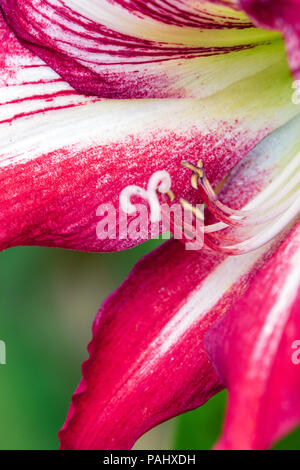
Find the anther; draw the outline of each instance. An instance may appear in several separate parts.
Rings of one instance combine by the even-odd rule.
[[[198,189],[198,179],[200,179],[204,178],[204,170],[203,172],[204,165],[202,160],[198,160],[197,165],[195,165],[187,161],[182,161],[181,164],[182,167],[191,170],[193,173],[191,179],[191,184],[194,189]]]
[[[266,196],[263,204],[250,204],[248,209],[235,210],[227,206],[220,201],[218,195],[211,185],[205,174],[203,161],[199,160],[196,165],[187,161],[182,161],[181,166],[192,171],[191,182],[192,187],[199,190],[202,199],[210,213],[215,216],[217,222],[204,227],[204,231],[207,235],[205,246],[215,251],[231,254],[241,254],[254,250],[268,242],[273,238],[299,213],[300,193],[299,185],[300,179],[299,163],[291,162],[288,169],[281,175],[265,190]],[[197,218],[203,220],[203,214],[185,199],[179,199],[182,207],[190,211]],[[298,170],[282,190],[276,191],[287,178],[292,175],[298,166]],[[224,235],[223,231],[230,228],[230,232]],[[228,246],[230,242],[234,243]]]

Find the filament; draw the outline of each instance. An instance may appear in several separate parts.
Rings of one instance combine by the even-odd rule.
[[[275,179],[243,209],[234,209],[221,202],[206,176],[203,162],[201,160],[195,165],[186,161],[181,162],[181,166],[192,171],[191,184],[194,189],[198,189],[201,197],[205,204],[207,209],[215,218],[216,222],[209,225],[205,225],[203,229],[205,236],[205,247],[218,252],[234,255],[247,253],[257,249],[269,242],[275,237],[298,216],[300,209],[300,162],[297,154],[285,168],[281,170]],[[194,206],[184,199],[179,200],[184,209],[190,210],[194,217],[203,221],[203,215],[201,211],[197,211]],[[193,233],[193,226],[189,224],[178,224],[177,228],[183,225],[182,230]]]
[[[250,238],[243,242],[228,246],[224,246],[218,245],[213,242],[208,238],[205,242],[208,247],[216,251],[233,255],[238,254],[244,254],[255,250],[261,247],[270,241],[280,233],[297,215],[299,212],[300,197],[294,201],[294,202],[286,212],[272,225],[267,229]]]

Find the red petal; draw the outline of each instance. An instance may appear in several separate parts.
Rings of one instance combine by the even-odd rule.
[[[101,100],[80,95],[39,59],[23,47],[0,18],[0,39],[3,46],[0,51],[0,129],[1,133],[0,150],[1,178],[0,205],[0,249],[20,245],[42,245],[93,251],[108,251],[127,248],[140,242],[143,238],[136,240],[99,240],[95,232],[100,218],[96,215],[99,204],[112,203],[118,212],[120,191],[130,183],[145,187],[154,171],[165,169],[170,172],[174,190],[192,201],[198,195],[190,190],[188,171],[184,174],[180,168],[181,159],[197,161],[200,157],[204,160],[210,179],[216,183],[262,138],[272,130],[291,118],[299,110],[290,102],[288,78],[281,74],[279,92],[277,76],[283,72],[276,64],[268,76],[258,74],[240,83],[238,88],[231,88],[204,100]]]
[[[207,96],[258,71],[265,70],[274,63],[272,37],[268,32],[255,30],[243,12],[238,11],[235,2],[204,2],[196,0],[148,1],[98,0],[64,1],[22,0],[1,0],[0,4],[9,24],[26,46],[39,56],[77,90],[83,93],[109,98],[193,98]]]
[[[90,358],[83,367],[83,379],[74,397],[66,424],[60,435],[63,448],[129,448],[141,434],[156,424],[179,413],[200,405],[219,387],[203,348],[203,335],[221,314],[232,310],[233,306],[244,293],[252,278],[277,247],[280,240],[276,240],[258,250],[239,257],[226,257],[212,254],[186,251],[182,245],[175,241],[168,243],[140,262],[125,282],[105,303],[98,314],[93,330],[93,339],[89,348]],[[299,119],[295,120],[265,140],[234,171],[224,187],[223,194],[231,206],[233,199],[240,208],[247,202],[230,189],[247,185],[246,198],[253,200],[258,192],[267,188],[273,172],[281,166],[287,156],[291,158],[297,150]],[[272,152],[275,142],[278,150]]]
[[[74,395],[66,423],[60,434],[61,447],[65,449],[129,449],[142,434],[157,424],[178,414],[201,405],[213,394],[221,388],[220,383],[216,378],[204,349],[203,336],[219,317],[227,311],[231,312],[238,299],[242,297],[248,284],[270,254],[270,248],[238,257],[225,258],[205,253],[187,252],[179,242],[171,241],[152,254],[140,261],[127,280],[104,304],[97,315],[93,329],[93,339],[89,347],[90,358],[83,366],[83,379]]]
[[[93,339],[89,347],[90,359],[83,365],[83,380],[74,396],[66,424],[60,434],[62,448],[122,449],[130,447],[140,435],[156,424],[177,414],[200,405],[220,387],[203,348],[203,335],[222,314],[233,311],[235,305],[244,294],[255,275],[278,247],[284,234],[280,238],[253,252],[237,257],[226,257],[205,252],[189,252],[178,242],[172,241],[141,261],[120,288],[107,300],[98,313],[93,330]],[[234,200],[238,209],[268,187],[273,172],[281,168],[286,158],[297,157],[297,143],[299,139],[299,119],[296,119],[287,126],[265,140],[234,171],[224,187],[223,194],[230,206]],[[246,183],[247,188],[244,200],[237,195]]]
[[[281,31],[284,36],[291,69],[295,78],[300,79],[300,0],[241,0],[239,2],[241,6],[258,26],[275,30]]]
[[[169,242],[163,247],[139,262],[127,280],[103,305],[96,318],[93,329],[93,339],[89,347],[90,358],[83,366],[83,379],[74,396],[66,424],[60,433],[61,447],[67,449],[129,449],[139,436],[155,425],[173,416],[202,404],[221,387],[203,349],[203,335],[222,311],[221,305],[205,315],[189,299],[194,296],[206,277],[219,263],[219,257],[200,257],[195,253],[187,253],[179,242]]]
[[[228,410],[223,435],[217,447],[224,449],[266,449],[300,422],[300,377],[298,361],[300,332],[300,222],[296,227],[275,255],[274,254],[250,285],[246,294],[235,306],[233,310],[219,321],[208,334],[205,340],[209,354],[219,374],[229,391]]]
[[[126,281],[103,305],[96,318],[93,330],[93,339],[89,347],[90,358],[83,366],[83,379],[74,396],[66,423],[60,435],[62,449],[129,449],[138,437],[155,425],[173,416],[201,405],[221,387],[213,372],[203,347],[203,336],[220,315],[230,310],[243,293],[254,274],[269,255],[270,247],[244,256],[224,258],[216,255],[194,252],[187,252],[179,242],[172,241],[141,261]]]

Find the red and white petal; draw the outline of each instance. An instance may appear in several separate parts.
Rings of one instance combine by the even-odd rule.
[[[193,201],[197,196],[187,186],[188,175],[181,173],[180,163],[184,158],[193,161],[203,158],[211,182],[217,182],[230,170],[268,133],[293,117],[299,110],[290,101],[291,86],[289,73],[284,63],[275,64],[268,72],[254,75],[205,99],[193,100],[103,100],[78,94],[43,62],[22,46],[1,19],[0,24],[1,49],[0,54],[1,73],[0,88],[0,129],[1,133],[0,152],[1,179],[0,202],[0,249],[21,245],[42,245],[93,251],[108,251],[127,248],[143,240],[98,240],[96,232],[98,222],[97,209],[100,204],[112,203],[118,212],[120,192],[130,183],[146,187],[150,177],[156,170],[166,170],[170,173],[174,190]]]
[[[293,355],[297,358],[297,351],[293,348],[300,344],[300,222],[279,249],[271,258],[249,286],[248,291],[242,299],[236,302],[234,308],[214,326],[205,339],[207,349],[220,378],[229,390],[229,401],[224,431],[217,447],[223,449],[266,449],[300,423],[300,378],[298,361],[293,359]]]
[[[284,60],[284,46],[279,35],[254,28],[244,13],[238,10],[235,2],[216,2],[194,0],[152,1],[145,2],[116,0],[68,0],[1,0],[0,5],[8,23],[22,42],[40,57],[79,92],[109,98],[195,98],[208,96],[250,75],[266,70],[279,60]]]
[[[281,31],[284,37],[291,69],[295,78],[300,79],[300,0],[238,0],[241,6],[258,26],[274,30]]]
[[[139,436],[155,425],[177,414],[200,405],[222,388],[208,360],[203,348],[203,335],[221,312],[219,308],[205,316],[197,304],[202,297],[197,292],[198,287],[205,282],[205,278],[219,262],[218,257],[203,258],[201,263],[197,253],[187,253],[180,242],[171,241],[139,262],[127,280],[104,304],[97,315],[93,328],[93,339],[89,347],[90,358],[83,366],[83,379],[72,399],[72,403],[65,426],[59,435],[62,449],[130,449]],[[205,303],[211,302],[207,297]]]
[[[139,436],[158,423],[187,410],[199,406],[220,388],[203,348],[203,336],[220,316],[227,312],[231,312],[252,281],[279,246],[284,234],[256,251],[237,257],[228,257],[203,251],[197,252],[186,251],[184,246],[178,241],[171,241],[139,262],[126,281],[102,306],[96,318],[93,330],[93,339],[89,347],[90,358],[83,366],[83,379],[74,396],[65,426],[60,433],[61,447],[67,449],[129,449]],[[299,118],[286,128],[284,134],[289,136],[287,143],[278,132],[277,137],[271,136],[257,148],[237,170],[227,184],[232,188],[234,176],[236,185],[244,183],[247,175],[247,200],[237,199],[241,206],[266,187],[275,168],[281,165],[284,152],[273,155],[268,154],[275,141],[281,144],[287,158],[295,154],[299,137]],[[267,153],[265,166],[261,167],[257,162]],[[230,204],[236,199],[236,193],[232,190]]]
[[[62,449],[129,449],[142,434],[157,424],[180,413],[198,407],[221,388],[203,347],[203,336],[212,325],[224,312],[231,310],[232,306],[243,293],[249,279],[259,267],[267,253],[267,249],[240,257],[223,258],[217,255],[186,251],[179,241],[171,241],[152,254],[140,261],[124,284],[103,304],[96,318],[93,329],[93,339],[89,347],[90,358],[83,366],[83,379],[74,396],[65,426],[59,435]]]

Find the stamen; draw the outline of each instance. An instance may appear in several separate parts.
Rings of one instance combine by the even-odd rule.
[[[292,196],[278,207],[277,207],[266,215],[266,211],[275,205],[279,201],[289,194],[293,189],[294,191],[296,185],[300,183],[300,170],[290,182],[289,186],[285,188],[274,197],[269,203],[264,206],[260,206],[254,210],[236,210],[228,207],[218,200],[218,197],[209,182],[203,169],[203,163],[201,162],[200,173],[197,167],[187,162],[182,162],[182,167],[191,169],[194,173],[193,176],[197,176],[197,182],[195,186],[198,189],[198,182],[200,185],[200,190],[205,203],[212,213],[214,215],[228,225],[237,226],[244,226],[259,225],[276,217],[285,211],[290,205],[294,199],[294,196]],[[243,220],[247,217],[247,221]],[[263,213],[262,216],[258,214]],[[229,218],[228,216],[234,216]]]
[[[204,191],[202,194],[204,201],[211,212],[217,218],[229,226],[243,227],[250,227],[265,224],[279,216],[287,209],[288,209],[295,199],[295,194],[292,195],[286,200],[271,210],[269,210],[270,205],[272,207],[276,203],[276,199],[272,200],[271,204],[257,210],[257,215],[255,215],[255,211],[236,211],[229,208],[218,201],[211,202]],[[265,210],[265,214],[258,215],[262,210],[263,209]],[[299,190],[296,195],[296,198],[299,194]],[[226,215],[231,212],[230,216]]]
[[[275,237],[300,213],[300,163],[296,156],[265,190],[247,205],[247,209],[236,210],[229,207],[221,202],[206,176],[203,163],[200,159],[196,165],[186,161],[181,162],[181,166],[192,171],[191,184],[194,189],[198,189],[205,204],[210,212],[219,221],[204,227],[205,236],[205,246],[215,251],[232,255],[243,254],[255,250],[269,242]],[[192,212],[195,217],[201,220],[202,214],[198,214],[193,205],[184,199],[180,199],[181,205]],[[227,235],[222,232],[231,228],[231,233]]]
[[[206,175],[203,163],[200,159],[196,165],[186,161],[181,162],[181,166],[191,171],[191,184],[194,189],[199,191],[201,198],[204,202],[208,211],[215,217],[216,221],[208,226],[204,224],[204,213],[199,205],[195,206],[185,199],[180,197],[179,201],[184,211],[184,221],[174,210],[174,217],[170,217],[169,207],[160,204],[159,196],[167,198],[171,203],[177,198],[171,188],[171,176],[165,171],[159,171],[153,174],[149,180],[147,189],[132,185],[124,188],[120,196],[120,205],[124,212],[131,214],[136,213],[136,207],[130,199],[134,196],[147,200],[151,211],[150,222],[162,222],[166,220],[170,220],[170,228],[174,235],[178,232],[185,239],[202,241],[205,234],[204,247],[214,251],[226,254],[235,255],[247,253],[257,249],[269,242],[290,224],[300,214],[300,152],[291,161],[266,188],[265,188],[242,209],[234,209],[221,202],[216,192],[211,185]]]
[[[261,247],[270,241],[274,238],[297,216],[299,212],[300,199],[299,197],[286,212],[282,217],[277,220],[274,224],[264,231],[260,232],[256,235],[243,242],[234,245],[228,246],[224,246],[218,245],[213,242],[207,237],[205,242],[208,247],[216,251],[232,255],[244,254],[255,250]]]

